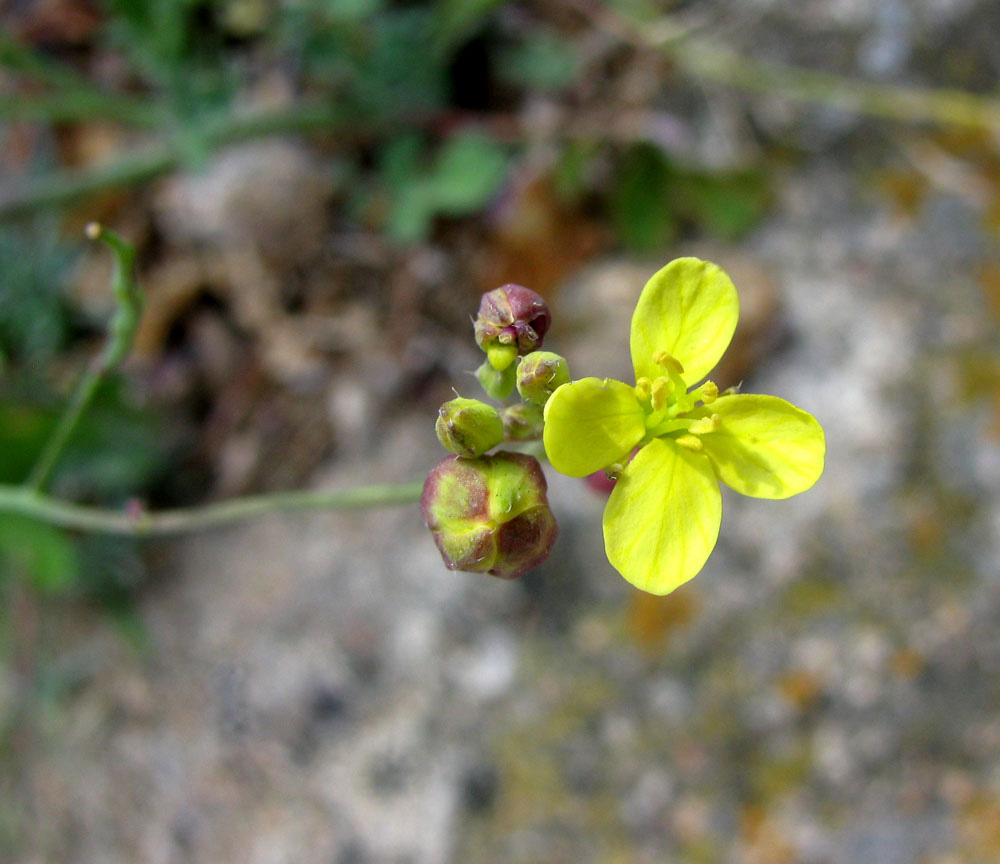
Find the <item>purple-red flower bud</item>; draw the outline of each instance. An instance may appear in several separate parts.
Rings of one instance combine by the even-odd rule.
[[[551,323],[551,316],[547,305],[541,296],[528,288],[514,284],[508,284],[483,294],[475,326],[475,338],[478,345],[486,352],[493,343],[516,346],[518,354],[525,354],[540,348]]]
[[[514,579],[543,562],[548,556],[557,534],[557,525],[546,498],[547,484],[537,459],[527,455],[501,451],[478,459],[455,457],[446,459],[432,469],[424,485],[421,503],[422,513],[448,569],[488,573],[499,578]]]

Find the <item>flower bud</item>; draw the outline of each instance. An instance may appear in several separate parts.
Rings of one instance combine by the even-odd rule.
[[[487,359],[475,372],[478,381],[487,395],[494,399],[503,400],[510,396],[515,386],[515,368],[511,365],[501,370],[496,369]]]
[[[476,342],[485,351],[489,351],[490,346],[496,343],[516,346],[518,354],[526,354],[541,347],[545,335],[551,323],[551,315],[543,298],[533,290],[514,284],[508,284],[483,294],[477,318],[474,325]]]
[[[503,425],[499,412],[491,406],[478,400],[458,397],[447,402],[440,407],[435,429],[439,441],[444,448],[457,455],[467,457],[477,457],[503,441]]]
[[[525,402],[506,407],[501,414],[505,441],[524,441],[537,439],[541,437],[543,426],[543,415],[541,406],[533,403]]]
[[[538,461],[530,456],[503,451],[476,459],[450,457],[432,469],[424,485],[421,501],[422,514],[448,569],[488,573],[499,578],[514,579],[543,562],[548,556],[557,534],[557,526],[546,497],[547,484]]]
[[[544,405],[552,393],[561,385],[570,381],[568,365],[564,358],[552,352],[536,351],[525,356],[518,365],[516,382],[517,390],[524,400]]]

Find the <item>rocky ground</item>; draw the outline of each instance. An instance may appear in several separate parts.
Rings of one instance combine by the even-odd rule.
[[[667,599],[634,592],[605,562],[599,527],[604,500],[575,480],[548,474],[561,535],[549,563],[514,584],[445,570],[415,506],[360,513],[287,516],[147,547],[153,582],[139,594],[139,637],[127,638],[107,616],[70,611],[52,649],[51,692],[42,687],[0,777],[0,859],[33,864],[160,864],[244,861],[254,864],[661,864],[666,861],[761,864],[987,864],[1000,859],[1000,362],[996,338],[1000,309],[996,160],[990,144],[887,131],[833,111],[803,117],[765,99],[754,116],[760,127],[811,152],[777,178],[771,216],[739,246],[681,246],[668,252],[709,257],[730,271],[743,298],[744,320],[718,382],[785,397],[815,414],[827,430],[826,475],[810,493],[781,503],[726,496],[721,542],[701,575]],[[316,337],[341,344],[363,343],[371,362],[343,374],[322,398],[338,448],[307,484],[323,487],[418,478],[439,459],[431,398],[378,407],[413,384],[405,364],[444,367],[459,388],[478,361],[469,334],[433,330],[402,356],[358,305],[358,314]],[[928,50],[928,34],[957,20],[989,23],[991,4],[944,2],[867,4],[838,0],[811,5],[809,39],[783,43],[780,28],[803,25],[780,3],[739,4],[765,34],[773,18],[778,29],[760,44],[778,59],[851,64],[839,71],[885,80],[905,79]],[[594,263],[559,289],[547,346],[567,356],[573,375],[628,375],[627,323],[642,284],[665,261],[613,258]],[[310,380],[311,366],[294,334],[261,325],[272,362],[297,383]],[[277,480],[244,476],[237,447],[216,492],[294,484],[294,470]],[[212,208],[188,211],[180,180],[158,199],[188,226],[215,219]],[[723,93],[702,141],[739,140]],[[267,291],[234,312],[246,330],[270,320]],[[255,255],[233,254],[248,284],[260,284]],[[16,675],[0,669],[0,703],[15,697]],[[288,446],[323,453],[329,443],[307,435]],[[352,246],[329,256],[381,254]],[[159,344],[154,327],[139,350]]]
[[[988,862],[1000,855],[1000,636],[995,623],[1000,606],[1000,454],[995,379],[996,267],[974,205],[949,192],[931,192],[916,218],[902,218],[891,201],[873,196],[836,164],[822,160],[781,180],[775,216],[742,247],[685,248],[727,266],[744,295],[746,315],[727,375],[744,378],[744,390],[777,393],[813,411],[827,429],[829,453],[825,478],[812,492],[788,502],[764,502],[728,495],[720,545],[699,578],[667,599],[633,592],[604,562],[598,526],[603,502],[576,481],[549,475],[561,535],[551,561],[516,584],[445,571],[414,506],[360,514],[283,517],[155,547],[157,582],[141,599],[148,648],[138,653],[106,626],[73,635],[77,683],[63,703],[44,717],[5,818],[18,821],[24,862],[297,862],[447,864],[451,862],[806,862],[848,864]],[[566,354],[576,375],[625,372],[628,315],[644,279],[659,263],[608,260],[593,267],[559,293],[549,345]],[[439,457],[429,412],[412,412],[385,426],[370,447],[319,472],[316,486],[417,476]]]

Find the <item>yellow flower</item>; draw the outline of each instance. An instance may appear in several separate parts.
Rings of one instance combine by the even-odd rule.
[[[742,494],[760,498],[783,499],[809,489],[823,473],[825,436],[816,418],[776,396],[721,394],[711,380],[690,391],[687,384],[698,382],[714,367],[730,343],[739,315],[738,295],[729,277],[716,265],[694,258],[681,258],[658,271],[644,287],[632,319],[630,341],[636,386],[609,379],[585,378],[560,386],[546,403],[543,442],[553,467],[569,476],[583,476],[605,468],[620,474],[605,511],[603,525],[606,551],[611,564],[634,586],[654,594],[667,594],[699,573],[718,539],[722,508],[719,480]]]

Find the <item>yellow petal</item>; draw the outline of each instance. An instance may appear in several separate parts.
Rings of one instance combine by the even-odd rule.
[[[603,524],[606,550],[610,563],[633,585],[652,594],[667,594],[689,580],[699,572],[715,546],[721,521],[722,501],[718,482],[707,459],[702,455],[679,447],[670,439],[655,439],[641,449],[626,467],[612,493],[605,511]]]
[[[706,408],[693,413],[717,414],[720,419],[718,430],[702,436],[704,452],[711,460],[720,479],[736,491],[749,496],[772,499],[783,499],[809,489],[822,475],[825,457],[825,437],[822,427],[812,415],[777,397],[767,395],[741,394],[721,397]]]
[[[659,271],[648,281],[641,294],[632,319],[630,345],[636,378],[644,376],[652,379],[664,373],[652,358],[663,351],[677,360],[684,368],[684,379],[689,386],[703,378],[716,364],[730,343],[739,315],[739,303],[735,287],[723,270],[712,263],[689,257],[674,260]]]
[[[547,456],[555,469],[570,476],[585,476],[624,458],[645,434],[644,413],[633,388],[619,381],[590,377],[562,385],[551,396],[545,406],[543,440]]]

